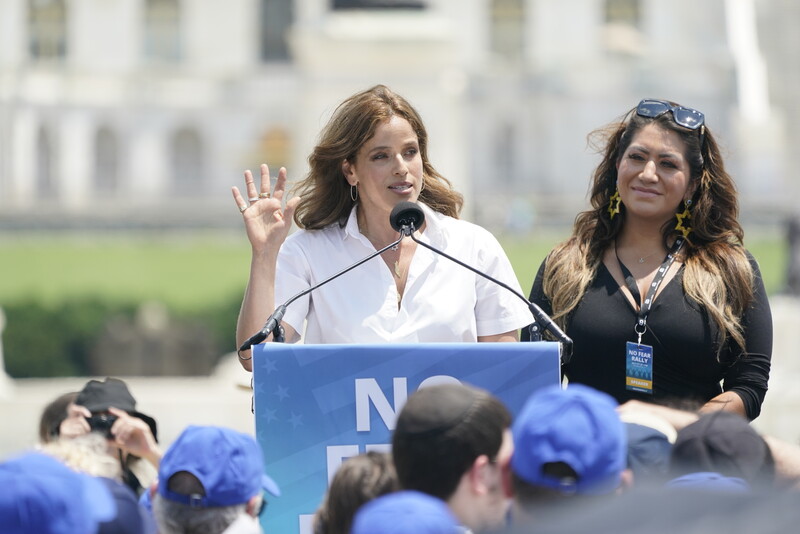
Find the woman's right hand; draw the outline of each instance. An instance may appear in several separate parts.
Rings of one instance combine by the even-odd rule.
[[[265,163],[260,166],[261,176],[260,185],[257,189],[251,170],[244,171],[246,198],[242,195],[236,186],[232,187],[232,193],[237,206],[242,214],[248,238],[251,244],[254,254],[262,254],[268,251],[276,253],[286,238],[291,227],[295,209],[300,200],[299,196],[289,200],[283,208],[283,202],[286,186],[286,168],[280,167],[274,190],[270,192],[271,184],[269,169]]]

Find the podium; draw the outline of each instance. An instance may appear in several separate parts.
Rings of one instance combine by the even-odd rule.
[[[254,401],[257,439],[263,449],[267,473],[276,480],[282,491],[281,497],[272,499],[262,520],[265,531],[289,534],[311,534],[312,518],[336,469],[345,459],[370,450],[389,451],[396,417],[409,395],[421,387],[446,382],[463,382],[489,390],[516,415],[532,392],[544,386],[560,383],[560,344],[553,342],[527,343],[465,343],[350,345],[298,345],[270,343],[255,346],[253,352]]]

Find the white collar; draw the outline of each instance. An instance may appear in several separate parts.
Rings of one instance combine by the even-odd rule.
[[[435,211],[423,203],[418,201],[418,204],[425,216],[425,232],[421,235],[420,239],[433,244],[442,242],[443,229],[442,222],[444,215]],[[344,229],[345,235],[369,243],[365,236],[361,233],[358,226],[356,205],[351,210]]]

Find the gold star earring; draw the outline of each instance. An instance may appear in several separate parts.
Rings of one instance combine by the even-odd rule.
[[[608,212],[612,221],[616,214],[620,213],[621,199],[617,188],[614,193],[610,198],[608,208]]]
[[[687,238],[690,233],[692,232],[692,228],[688,225],[691,221],[691,214],[689,210],[692,203],[691,199],[684,200],[684,210],[681,212],[676,214],[677,222],[674,230],[681,232],[684,238]]]

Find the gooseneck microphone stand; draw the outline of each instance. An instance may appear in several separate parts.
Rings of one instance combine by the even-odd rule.
[[[542,341],[542,326],[555,337],[562,344],[562,363],[568,363],[571,358],[573,343],[572,339],[563,332],[541,308],[527,299],[517,291],[506,284],[453,257],[438,249],[418,239],[413,233],[424,223],[424,213],[417,204],[410,202],[402,202],[395,207],[390,217],[390,223],[395,230],[399,231],[402,237],[408,236],[416,243],[450,260],[484,278],[489,280],[506,289],[526,303],[535,320],[530,326],[531,341]]]

